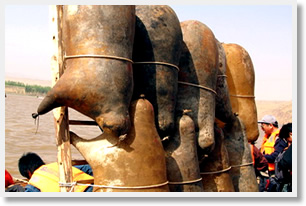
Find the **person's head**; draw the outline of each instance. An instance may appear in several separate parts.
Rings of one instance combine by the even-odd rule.
[[[275,117],[271,115],[266,115],[262,118],[263,119],[257,122],[260,123],[261,123],[261,127],[264,132],[269,135],[276,129],[278,128],[278,123]]]
[[[292,143],[292,123],[288,123],[284,125],[283,125],[281,129],[280,128],[279,138],[281,138],[286,141],[290,144]]]
[[[28,179],[30,179],[35,170],[39,168],[41,166],[45,164],[41,158],[35,153],[34,153],[28,152],[30,153],[23,154],[19,161],[18,165],[20,174]]]

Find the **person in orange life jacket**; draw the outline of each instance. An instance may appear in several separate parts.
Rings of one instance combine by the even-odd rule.
[[[29,183],[25,188],[25,192],[59,192],[60,190],[58,180],[59,182],[58,173],[58,167],[57,163],[45,164],[43,160],[35,153],[28,152],[30,153],[23,154],[19,161],[18,165],[21,175],[29,179]],[[72,167],[73,176],[73,180],[88,179],[93,179],[92,174],[93,176],[92,168],[88,165],[78,165]],[[80,186],[76,185],[74,191],[85,192],[92,192],[93,187],[84,186]]]
[[[286,142],[282,139],[278,138],[279,134],[278,123],[275,117],[271,115],[266,115],[257,123],[261,123],[261,127],[262,129],[265,133],[263,140],[263,142],[261,147],[261,151],[264,155],[268,162],[269,177],[270,176],[274,175],[275,166],[274,162],[279,153],[283,151],[287,146],[287,142]]]

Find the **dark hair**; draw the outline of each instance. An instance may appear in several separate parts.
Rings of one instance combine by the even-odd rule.
[[[33,172],[41,166],[45,164],[41,158],[35,153],[28,152],[28,153],[21,155],[23,156],[19,159],[18,168],[19,166],[19,171],[21,174],[23,176],[29,179],[30,179],[28,172],[35,173]]]
[[[276,121],[273,123],[272,124],[273,126],[277,128],[278,128],[278,122]]]
[[[293,132],[292,131],[292,123],[288,123],[284,125],[283,125],[281,129],[280,130],[279,134],[279,138],[281,138],[285,140],[289,137],[289,133]]]

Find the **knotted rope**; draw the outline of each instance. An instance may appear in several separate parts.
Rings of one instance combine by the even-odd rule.
[[[249,162],[251,163],[245,163],[238,165],[234,165],[230,166],[233,168],[238,167],[243,167],[253,165],[253,162]]]
[[[202,172],[200,172],[200,174],[205,175],[210,174],[214,174],[223,173],[228,171],[232,168],[230,165],[229,167],[222,170],[216,171]]]
[[[174,68],[178,70],[179,72],[179,67],[173,64],[164,62],[157,62],[153,61],[155,62],[151,61],[153,62],[147,61],[143,62],[134,62],[134,64],[155,64],[169,66]]]
[[[83,55],[70,55],[66,56],[65,54],[64,59],[64,60],[68,59],[77,58],[105,58],[118,60],[125,61],[132,63],[134,62],[130,59],[122,57],[115,56],[109,55],[103,55],[89,54],[85,54]]]
[[[39,124],[39,114],[37,113],[32,113],[32,117],[35,119],[34,122],[35,126],[36,124],[36,119],[37,121],[37,127],[35,133],[36,135],[38,130]]]
[[[186,82],[178,81],[179,84],[181,84],[195,87],[209,91],[215,94],[216,96],[217,94],[218,93],[214,90],[208,87],[207,87],[200,85],[195,84]]]
[[[168,183],[173,185],[176,184],[189,184],[198,182],[202,180],[202,178],[200,178],[193,180],[189,180],[178,182],[170,182]]]
[[[170,182],[167,181],[166,182],[158,184],[149,185],[143,186],[113,186],[103,185],[87,184],[75,182],[69,183],[63,183],[59,182],[59,186],[61,187],[65,186],[68,187],[72,187],[69,192],[71,192],[76,185],[84,186],[88,186],[100,188],[120,189],[147,189],[159,187],[166,185]]]
[[[244,98],[255,98],[255,96],[251,95],[235,95],[231,94],[229,95],[233,97]]]

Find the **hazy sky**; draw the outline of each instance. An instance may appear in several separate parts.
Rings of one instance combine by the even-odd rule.
[[[171,5],[178,17],[180,21],[189,20],[198,20],[205,24],[214,32],[215,36],[220,42],[229,43],[237,43],[246,49],[251,57],[254,66],[255,74],[255,92],[256,100],[292,100],[292,72],[293,68],[292,63],[294,57],[292,56],[293,48],[293,28],[292,7],[289,5],[243,5],[216,6],[200,5]],[[51,37],[49,29],[49,9],[47,5],[36,6],[30,5],[5,6],[5,75],[35,79],[50,80],[51,78],[50,62],[51,52]]]

